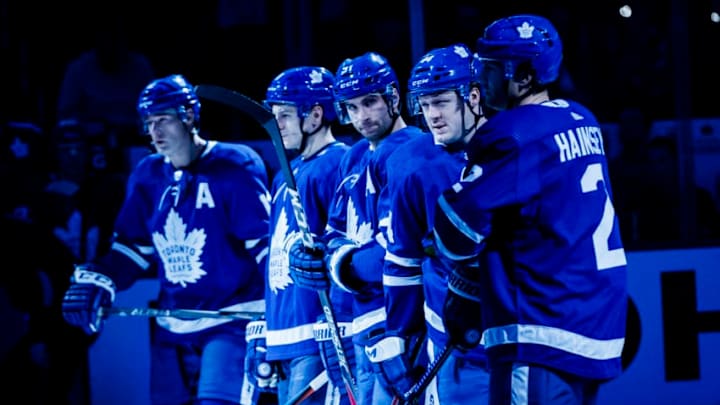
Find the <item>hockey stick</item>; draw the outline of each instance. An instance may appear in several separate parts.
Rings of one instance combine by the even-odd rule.
[[[405,404],[412,404],[415,398],[422,393],[437,374],[454,349],[454,345],[447,343],[438,354],[438,357],[431,363],[423,374],[413,386],[406,392],[402,396],[402,398],[397,397],[393,398],[392,405]]]
[[[232,107],[249,115],[261,124],[270,136],[287,186],[287,190],[290,195],[293,212],[300,231],[303,243],[307,247],[313,247],[314,242],[301,201],[291,166],[287,156],[278,125],[272,112],[256,101],[238,92],[215,85],[198,85],[195,90],[198,96]],[[341,373],[350,402],[354,405],[356,401],[357,386],[343,348],[338,326],[336,321],[327,290],[317,290],[324,314],[329,325],[332,342],[337,355]]]
[[[329,380],[327,373],[324,369],[320,374],[311,380],[303,390],[299,392],[292,398],[287,401],[285,405],[295,405],[299,404],[319,390],[323,385],[327,384]]]
[[[99,314],[104,318],[112,315],[127,317],[170,317],[194,319],[207,318],[236,319],[251,320],[264,315],[264,312],[244,311],[226,311],[220,310],[216,311],[210,310],[184,309],[165,309],[145,308],[123,307],[102,307]]]

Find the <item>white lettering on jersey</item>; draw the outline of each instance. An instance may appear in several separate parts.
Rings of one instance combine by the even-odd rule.
[[[187,283],[194,283],[207,273],[202,268],[200,257],[203,251],[206,240],[206,235],[204,229],[194,229],[187,234],[186,224],[175,210],[171,209],[164,225],[165,235],[155,231],[152,235],[153,242],[162,260],[166,279],[172,283],[186,287]]]
[[[554,135],[554,139],[559,151],[559,158],[561,163],[572,160],[576,158],[593,154],[598,155],[605,155],[602,136],[600,127],[594,126],[583,126],[563,132]]]
[[[209,186],[207,182],[200,182],[198,185],[198,190],[196,198],[196,203],[195,208],[198,209],[202,208],[202,205],[205,204],[210,208],[214,208],[215,206],[214,200],[210,191]]]

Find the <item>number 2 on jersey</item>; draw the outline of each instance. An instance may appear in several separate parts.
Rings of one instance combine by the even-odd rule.
[[[584,194],[597,191],[602,191],[606,196],[602,217],[597,227],[593,233],[593,246],[596,260],[597,270],[604,270],[626,265],[626,256],[623,248],[609,249],[609,239],[614,227],[615,212],[606,187],[604,186],[599,190],[597,185],[601,182],[605,184],[605,180],[603,176],[602,167],[600,163],[589,164],[581,179],[581,188]]]

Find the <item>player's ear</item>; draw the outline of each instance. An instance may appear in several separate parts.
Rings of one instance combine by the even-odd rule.
[[[314,120],[320,120],[322,117],[324,113],[323,109],[320,105],[316,105],[312,107],[312,109],[310,115]]]
[[[393,111],[399,111],[400,109],[400,95],[398,89],[393,86],[392,89],[392,93],[390,99],[391,104]]]
[[[194,121],[194,111],[191,109],[187,109],[185,112],[184,117],[182,117],[182,121],[186,124],[189,125],[193,123]]]
[[[480,105],[481,97],[481,93],[479,87],[475,86],[471,86],[468,99],[471,107],[474,108]]]

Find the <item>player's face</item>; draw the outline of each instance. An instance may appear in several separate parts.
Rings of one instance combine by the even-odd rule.
[[[372,142],[377,141],[384,137],[388,132],[393,123],[389,108],[384,98],[378,93],[371,93],[366,95],[346,100],[344,103],[354,128],[366,139]]]
[[[503,62],[495,60],[483,59],[481,65],[479,76],[479,80],[482,95],[483,105],[493,110],[501,111],[509,108],[508,87],[508,81],[505,76],[505,68]]]
[[[454,90],[447,90],[437,93],[419,96],[418,99],[424,118],[436,142],[448,145],[456,142],[462,139],[463,135],[463,118],[462,109],[464,105],[458,93]],[[473,116],[469,112],[465,115]]]
[[[169,157],[178,155],[178,154],[188,150],[188,146],[192,139],[190,135],[191,128],[191,124],[182,120],[173,112],[149,115],[144,121],[145,127],[151,137],[151,141],[157,152]]]
[[[297,106],[281,104],[274,104],[272,107],[272,111],[278,124],[282,138],[284,147],[289,150],[299,149],[301,147],[303,136],[301,129],[301,124],[302,120],[298,114]]]

